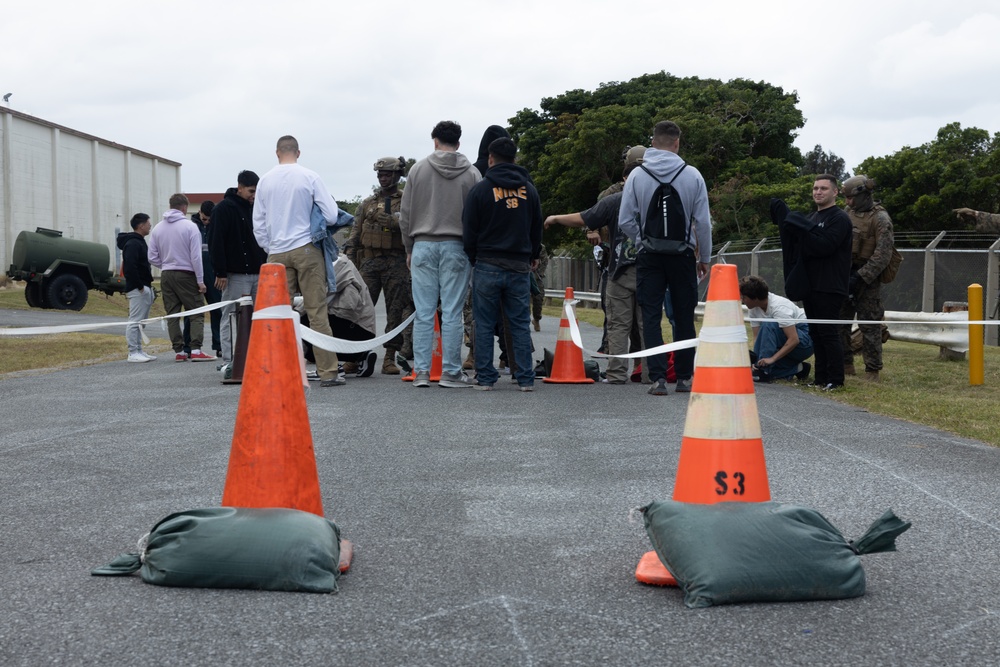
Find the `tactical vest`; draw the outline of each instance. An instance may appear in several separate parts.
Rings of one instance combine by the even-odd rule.
[[[880,204],[876,204],[868,211],[859,213],[849,209],[848,214],[851,220],[853,229],[852,244],[852,265],[864,264],[874,253],[877,243],[877,217],[879,212],[886,212]]]
[[[361,251],[378,251],[373,254],[380,254],[390,251],[404,251],[401,231],[399,225],[399,213],[401,201],[401,192],[388,197],[377,194],[367,200],[362,204],[361,217],[361,230],[360,237]]]

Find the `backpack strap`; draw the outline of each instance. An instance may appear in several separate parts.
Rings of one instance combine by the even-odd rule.
[[[660,181],[652,172],[647,169],[644,165],[640,164],[639,167],[644,171],[658,183],[661,185],[672,185],[672,184],[680,174],[686,168],[687,164],[685,162],[670,181],[666,182]]]
[[[686,167],[688,165],[685,163],[683,163],[681,168],[679,169],[675,175],[667,184],[671,185]]]

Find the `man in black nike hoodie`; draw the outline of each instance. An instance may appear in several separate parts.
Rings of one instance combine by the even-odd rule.
[[[516,146],[509,137],[495,139],[489,146],[489,167],[483,180],[469,192],[463,212],[463,245],[473,267],[473,316],[475,323],[475,360],[477,388],[491,390],[499,377],[493,362],[493,335],[502,305],[510,325],[514,359],[516,366],[515,378],[522,391],[533,391],[534,373],[531,358],[530,317],[530,271],[538,266],[543,221],[539,197],[524,168],[515,164]]]

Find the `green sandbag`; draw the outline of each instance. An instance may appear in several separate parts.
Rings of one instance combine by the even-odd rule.
[[[729,502],[708,505],[661,501],[642,508],[647,533],[661,561],[674,577],[683,591],[685,605],[694,608],[730,603],[819,600],[858,597],[865,593],[865,577],[858,554],[895,550],[895,538],[911,526],[888,511],[857,541],[858,547],[844,539],[840,532],[818,512],[809,508],[774,502],[753,503]]]
[[[163,586],[252,589],[328,593],[336,591],[339,574],[340,539],[339,530],[333,522],[311,513],[291,509],[218,507],[192,510],[173,514],[158,522],[140,544],[141,553],[122,554],[110,563],[91,572],[95,576],[124,576],[139,570],[143,581]]]

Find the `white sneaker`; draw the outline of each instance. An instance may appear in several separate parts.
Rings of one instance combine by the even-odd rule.
[[[139,354],[146,357],[148,361],[153,361],[157,359],[157,357],[149,354],[144,351],[140,350],[138,354]]]
[[[140,352],[136,353],[130,353],[127,358],[127,362],[134,363],[143,363],[148,362],[153,360]]]

